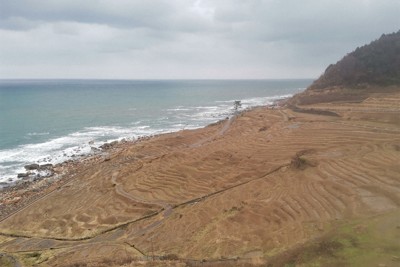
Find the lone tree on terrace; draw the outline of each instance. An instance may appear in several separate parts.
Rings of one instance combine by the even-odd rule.
[[[234,113],[237,114],[239,109],[242,107],[241,101],[237,100],[235,100],[233,106],[234,104]]]

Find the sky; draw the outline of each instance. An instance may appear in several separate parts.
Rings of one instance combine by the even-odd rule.
[[[0,0],[0,79],[17,78],[139,79],[270,79],[293,78],[316,78],[321,75],[327,66],[338,61],[347,53],[378,38],[384,33],[391,33],[400,30],[400,0],[199,0]]]

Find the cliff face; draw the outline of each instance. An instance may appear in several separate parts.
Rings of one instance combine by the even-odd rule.
[[[324,89],[328,87],[338,86],[353,87],[361,87],[366,84],[383,86],[400,84],[400,30],[398,32],[386,35],[384,34],[377,40],[358,48],[354,51],[348,54],[342,59],[335,64],[328,66],[324,74],[311,85],[309,89],[314,90]]]

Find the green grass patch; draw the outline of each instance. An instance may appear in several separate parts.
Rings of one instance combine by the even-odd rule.
[[[24,263],[24,266],[35,266],[39,265],[39,266],[44,262],[46,262],[49,258],[51,254],[51,252],[49,251],[32,251],[34,252],[23,253],[19,253],[18,256],[19,260],[23,263]]]
[[[308,245],[299,253],[295,257],[295,266],[388,266],[400,266],[400,212],[396,211],[394,213],[383,215],[368,219],[355,221],[341,226],[335,229],[327,236],[320,240]],[[292,262],[288,262],[287,266],[291,266]]]

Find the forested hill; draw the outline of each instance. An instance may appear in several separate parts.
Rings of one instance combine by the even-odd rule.
[[[400,31],[390,34],[383,34],[379,39],[372,42],[370,44],[359,47],[354,51],[348,54],[335,64],[329,65],[324,74],[311,85],[309,89],[316,90],[334,86],[358,87],[362,87],[367,84],[370,85],[379,85],[384,86],[389,85],[400,84]]]

